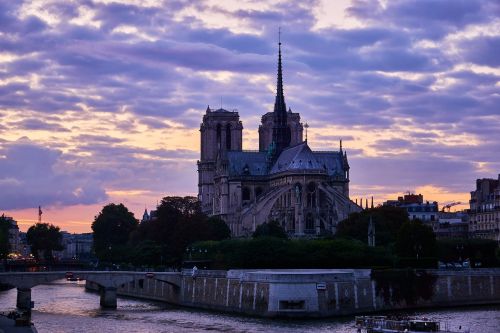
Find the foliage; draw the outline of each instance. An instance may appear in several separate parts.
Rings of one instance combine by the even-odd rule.
[[[420,257],[435,257],[437,253],[436,244],[436,239],[432,228],[424,224],[419,220],[412,220],[404,223],[399,230],[395,246],[395,253],[401,257],[409,257],[418,259]]]
[[[287,239],[287,235],[286,232],[280,224],[276,221],[271,221],[268,223],[264,223],[258,226],[252,236],[253,238],[264,237],[274,237],[278,238]]]
[[[39,255],[42,251],[44,259],[48,260],[52,260],[52,251],[59,251],[64,249],[62,242],[62,234],[59,228],[51,224],[45,223],[37,223],[29,228],[26,235],[28,244],[31,246],[32,253],[36,259],[40,259]]]
[[[497,241],[484,239],[448,239],[446,240],[441,240],[437,241],[438,255],[440,261],[447,262],[457,262],[469,259],[472,267],[475,267],[479,262],[483,266],[489,267],[498,265],[498,259],[495,252],[498,250]]]
[[[0,217],[0,259],[6,258],[10,251],[9,235],[9,231],[11,224],[9,220],[3,215],[1,216]]]
[[[207,257],[213,261],[212,268],[222,269],[239,268],[348,268],[382,266],[391,266],[394,259],[386,249],[378,247],[369,247],[360,241],[344,240],[287,240],[274,237],[267,237],[263,236],[252,239],[234,239],[217,242],[196,242],[193,247],[207,250]]]
[[[161,264],[163,264],[162,255],[162,246],[154,241],[148,240],[144,240],[133,247],[130,256],[131,261],[133,265],[140,266],[144,265],[151,266]]]
[[[96,255],[100,260],[109,261],[116,261],[121,262],[125,261],[130,252],[130,248],[127,244],[129,238],[129,234],[136,229],[138,223],[134,216],[123,204],[107,204],[101,211],[92,224],[94,247]]]
[[[142,222],[139,227],[131,236],[132,244],[137,245],[145,241],[149,241],[153,243],[157,246],[155,251],[159,249],[153,262],[157,264],[161,261],[178,266],[181,263],[184,252],[191,243],[204,240],[222,240],[230,237],[230,231],[225,222],[216,217],[207,218],[207,216],[201,212],[201,208],[198,199],[194,197],[178,197],[174,196],[163,198],[157,210],[157,218],[149,221]]]
[[[210,217],[207,221],[209,229],[209,238],[213,240],[220,240],[229,239],[231,236],[231,231],[227,225],[224,221],[217,217]]]
[[[382,246],[386,246],[396,241],[397,235],[401,226],[405,223],[409,221],[408,215],[405,209],[394,207],[381,206],[376,208],[365,210],[361,212],[350,214],[348,218],[338,224],[337,229],[336,237],[341,238],[350,238],[359,240],[367,244],[368,236],[368,228],[370,217],[372,218],[375,228],[376,240],[376,244]]]

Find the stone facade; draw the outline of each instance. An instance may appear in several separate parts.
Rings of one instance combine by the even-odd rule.
[[[221,217],[229,226],[233,236],[249,236],[260,224],[273,220],[279,222],[292,237],[311,236],[335,233],[337,223],[352,213],[362,209],[349,199],[349,166],[346,152],[341,148],[337,151],[312,151],[309,146],[307,140],[303,141],[303,128],[299,114],[286,109],[283,92],[283,87],[280,50],[278,66],[278,84],[274,111],[264,114],[259,129],[259,151],[242,151],[242,125],[237,112],[221,109],[215,110],[207,108],[200,127],[201,139],[201,156],[198,162],[199,186],[199,199],[204,213]]]
[[[485,178],[476,180],[476,190],[470,192],[471,194],[469,214],[469,233],[472,238],[492,239],[500,243],[500,173],[497,179],[491,179]]]
[[[386,310],[482,304],[498,304],[500,300],[500,269],[472,269],[460,271],[436,270],[420,270],[409,274],[407,279],[391,278],[407,271],[393,271],[381,277],[370,270],[339,269],[327,270],[249,270],[211,271],[198,270],[195,275],[189,270],[181,272],[180,289],[159,280],[143,278],[119,286],[116,294],[160,301],[182,306],[268,317],[326,317],[366,313]],[[97,290],[97,286],[87,283],[87,287]]]

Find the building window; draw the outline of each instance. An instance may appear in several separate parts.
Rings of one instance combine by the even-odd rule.
[[[298,204],[300,204],[301,200],[302,192],[302,187],[300,183],[297,183],[294,188],[295,192],[296,202]]]
[[[242,199],[243,201],[247,201],[250,200],[250,188],[246,187],[245,186],[242,190]]]
[[[310,231],[308,232],[314,231],[314,221],[313,217],[311,213],[308,213],[306,219],[306,223],[305,227],[306,231]]]
[[[310,182],[307,186],[307,206],[310,207],[316,207],[316,185],[314,182]]]
[[[217,124],[216,131],[216,140],[217,148],[220,149],[221,147],[221,132],[222,134],[221,124]]]
[[[231,150],[231,128],[230,124],[227,124],[226,129],[226,148],[227,150]]]

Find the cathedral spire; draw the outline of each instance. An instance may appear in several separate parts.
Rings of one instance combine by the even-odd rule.
[[[277,88],[273,116],[274,123],[273,130],[273,140],[276,146],[276,150],[277,156],[284,149],[289,146],[290,142],[290,131],[288,127],[287,118],[287,111],[284,97],[283,84],[282,64],[281,47],[281,29],[279,30],[278,51],[278,63],[277,84]]]
[[[278,62],[277,85],[277,89],[274,109],[275,117],[276,115],[277,114],[285,114],[285,120],[286,118],[286,106],[284,97],[283,84],[282,66],[281,45],[281,39],[280,41],[281,30],[279,33],[279,44],[278,42],[279,47]]]

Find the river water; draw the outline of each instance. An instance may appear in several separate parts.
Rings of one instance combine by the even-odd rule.
[[[101,310],[99,304],[99,298],[97,294],[85,291],[83,282],[70,282],[62,280],[51,284],[37,286],[32,289],[32,299],[35,303],[32,319],[39,333],[94,332],[104,333],[111,332],[147,332],[184,333],[207,332],[258,332],[303,333],[324,332],[355,333],[354,317],[335,318],[323,320],[281,320],[254,318],[172,307],[160,303],[118,298],[118,310]],[[457,330],[461,324],[463,329],[470,329],[471,333],[500,333],[500,306],[482,306],[428,311],[406,312],[410,315],[422,316],[448,324],[451,329]],[[0,312],[15,309],[16,289],[0,292]]]

